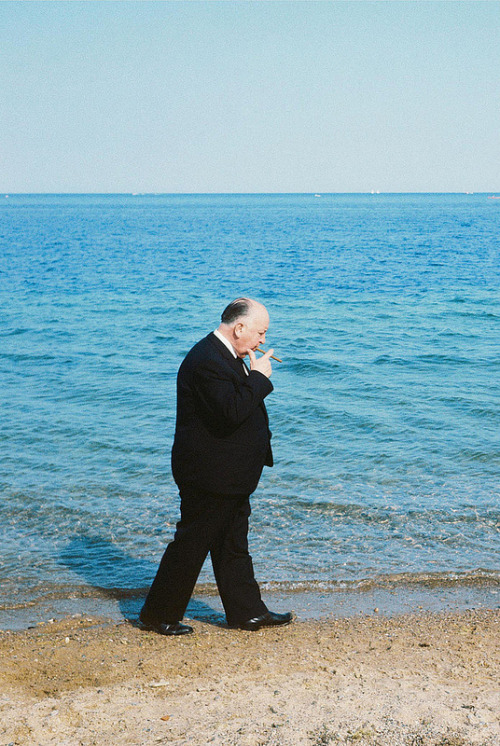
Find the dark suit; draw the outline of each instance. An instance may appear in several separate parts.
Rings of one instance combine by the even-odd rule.
[[[229,624],[235,625],[267,612],[254,577],[252,561],[248,551],[247,537],[250,508],[249,496],[256,488],[264,465],[272,466],[271,436],[264,399],[273,389],[270,379],[258,371],[245,372],[243,361],[234,357],[222,342],[212,333],[196,344],[187,355],[180,367],[177,380],[177,419],[172,455],[172,471],[181,496],[181,516],[174,539],[166,549],[145,604],[148,614],[163,622],[176,622],[182,618],[205,558],[210,551],[215,576]]]

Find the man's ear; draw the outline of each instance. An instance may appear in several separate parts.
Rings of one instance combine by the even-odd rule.
[[[242,333],[244,328],[244,324],[240,322],[238,322],[234,327],[233,331],[234,335],[238,338],[240,337]]]

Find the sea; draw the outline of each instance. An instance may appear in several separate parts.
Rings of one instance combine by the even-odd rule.
[[[276,466],[265,469],[252,501],[250,544],[256,575],[266,595],[287,608],[295,601],[302,613],[365,613],[375,606],[416,611],[421,608],[500,606],[500,199],[497,194],[0,194],[0,627],[14,629],[67,613],[116,610],[127,617],[139,609],[179,517],[179,499],[170,471],[170,451],[174,434],[176,372],[191,345],[218,326],[222,309],[234,298],[245,294],[267,305],[271,321],[266,343],[283,362],[273,364],[273,392],[267,397]],[[220,613],[210,561],[206,561],[190,611],[193,617]]]

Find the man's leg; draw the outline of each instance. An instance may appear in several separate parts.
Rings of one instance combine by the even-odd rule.
[[[181,519],[177,524],[173,541],[167,546],[145,602],[141,616],[158,623],[164,622],[169,623],[180,621],[183,617],[198,577],[209,550],[215,528],[208,495],[189,489],[181,489]]]
[[[223,530],[211,545],[210,550],[213,568],[219,591],[224,607],[228,624],[234,626],[253,618],[259,617],[267,612],[267,608],[262,600],[259,587],[255,578],[252,560],[248,550],[248,520],[251,512],[249,496],[220,498],[220,512],[227,516]]]

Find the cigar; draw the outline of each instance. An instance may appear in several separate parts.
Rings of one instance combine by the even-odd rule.
[[[284,362],[283,361],[277,357],[276,357],[273,355],[269,356],[274,360],[280,363]],[[266,352],[260,348],[257,348],[257,351],[261,353],[266,354]]]

